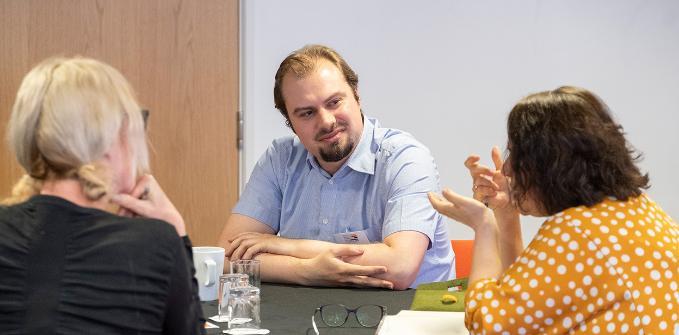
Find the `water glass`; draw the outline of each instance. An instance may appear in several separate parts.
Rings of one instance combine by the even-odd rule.
[[[261,289],[260,268],[260,260],[236,260],[230,262],[231,273],[240,273],[247,274],[249,278],[250,285]]]
[[[237,287],[245,287],[249,286],[248,276],[245,274],[226,274],[219,277],[219,283],[218,308],[218,312],[219,322],[226,322],[230,320],[231,311],[229,310],[228,305],[229,298],[232,290]]]
[[[236,287],[231,289],[229,295],[228,306],[231,316],[228,325],[228,329],[248,330],[259,329],[261,324],[260,315],[260,289],[252,286],[245,287]]]

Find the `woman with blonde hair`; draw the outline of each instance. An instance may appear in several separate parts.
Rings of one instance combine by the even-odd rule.
[[[197,334],[202,316],[193,270],[190,244],[183,219],[151,175],[147,174],[149,168],[144,117],[130,85],[117,70],[96,60],[76,57],[47,59],[27,73],[19,89],[7,129],[7,139],[25,173],[0,211],[0,333],[92,333]]]
[[[431,193],[430,201],[439,212],[471,227],[476,232],[468,290],[465,301],[466,324],[471,334],[670,334],[679,332],[679,227],[643,190],[648,188],[648,176],[641,173],[635,163],[639,157],[625,139],[622,127],[613,120],[605,104],[591,92],[577,87],[562,87],[555,90],[533,94],[521,100],[510,112],[507,123],[509,157],[503,162],[498,148],[492,150],[495,169],[479,164],[479,156],[470,156],[465,163],[473,178],[474,200],[444,189],[443,198]],[[523,250],[519,214],[548,217],[529,246]]]

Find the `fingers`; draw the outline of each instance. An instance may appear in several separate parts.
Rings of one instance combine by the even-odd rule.
[[[237,235],[230,243],[229,247],[225,250],[225,254],[232,259],[253,259],[258,254],[264,252],[270,252],[269,247],[270,247],[269,243],[273,240],[273,236],[254,232],[245,232]]]
[[[240,259],[240,255],[242,254],[242,248],[240,244],[240,241],[236,241],[232,242],[229,248],[231,250],[227,250],[225,253],[230,259],[235,260]]]
[[[432,205],[433,208],[438,211],[438,212],[443,214],[443,210],[445,206],[446,208],[450,203],[446,201],[438,195],[432,192],[429,192],[428,195],[429,200]]]
[[[135,214],[128,210],[123,207],[119,206],[119,208],[117,214],[117,215],[127,217],[133,217],[134,215]]]
[[[122,207],[120,213],[124,215],[130,212],[137,215],[145,217],[163,220],[174,226],[179,236],[186,236],[186,229],[184,221],[181,215],[174,206],[155,179],[152,175],[147,174],[139,178],[135,186],[129,194],[122,193],[113,195],[110,201]]]
[[[329,250],[332,255],[337,258],[353,256],[359,256],[363,254],[364,250],[358,247],[349,245],[338,245],[331,247]]]
[[[238,237],[231,242],[229,248],[224,253],[229,256],[230,259],[248,259],[243,257],[244,255],[254,243],[243,236],[238,235],[242,237]]]
[[[148,194],[150,190],[150,185],[152,176],[147,174],[140,177],[132,191],[129,193],[131,197],[138,198],[143,198],[144,195],[148,195]]]
[[[479,163],[480,159],[478,156],[469,156],[464,164],[466,168],[470,171],[471,176],[474,178],[478,177],[480,175],[492,175],[494,171],[488,167]]]
[[[142,200],[139,199],[127,194],[117,194],[112,197],[111,201],[127,210],[135,213],[140,216],[151,217],[151,213],[152,209],[148,201]]]
[[[340,270],[340,274],[347,276],[374,276],[384,274],[387,272],[387,268],[384,266],[369,266],[359,265],[343,262],[343,266]]]
[[[491,198],[493,198],[497,196],[498,192],[493,188],[485,186],[481,186],[477,188],[476,192],[474,192],[473,197],[475,199],[479,201],[484,202]]]
[[[458,194],[447,188],[445,188],[442,193],[443,197],[449,201],[454,204],[457,204],[463,200],[464,200],[464,197]]]
[[[255,245],[248,247],[242,255],[242,259],[252,259],[258,254],[262,251],[262,247],[259,246],[259,244],[255,244]]]
[[[499,190],[499,186],[494,180],[493,182],[492,176],[484,175],[482,175],[477,178],[474,179],[474,181],[476,188],[485,187],[496,190]]]
[[[380,279],[367,276],[352,276],[354,277],[349,277],[346,284],[350,286],[361,287],[373,287],[390,289],[394,289],[393,283],[385,280]]]
[[[457,220],[458,214],[458,208],[451,202],[435,194],[430,192],[428,195],[433,208],[439,213],[455,220]]]
[[[470,155],[465,161],[464,163],[465,167],[466,167],[471,170],[479,161],[480,159],[480,157],[476,155]]]
[[[498,146],[494,146],[491,152],[491,156],[495,166],[495,169],[500,171],[502,170],[503,162],[501,152]]]

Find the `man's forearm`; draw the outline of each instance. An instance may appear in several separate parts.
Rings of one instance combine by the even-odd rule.
[[[256,256],[255,258],[261,262],[260,267],[261,281],[306,285],[310,284],[305,280],[304,273],[305,269],[304,269],[300,259],[289,255],[280,255],[263,253]]]
[[[362,255],[344,259],[349,263],[361,265],[383,265],[387,267],[387,272],[375,277],[389,281],[394,284],[394,289],[401,290],[409,288],[416,279],[427,245],[425,245],[421,254],[416,246],[411,252],[406,250],[393,248],[383,243],[375,243],[362,246],[366,252]]]
[[[382,243],[361,244],[356,246],[364,250],[363,255],[342,258],[346,262],[359,265],[379,265],[387,267],[387,272],[375,277],[392,282],[396,289],[407,289],[416,278],[429,242],[428,237],[418,232],[408,231],[396,233],[389,237]],[[312,240],[291,240],[287,242],[292,244],[290,255],[296,258],[308,259],[328,250],[337,244],[329,242]]]
[[[341,260],[343,257],[360,255],[362,251],[353,246],[342,245],[334,247],[310,259],[301,259],[290,256],[260,253],[256,258],[261,261],[261,276],[264,281],[300,284],[304,285],[327,286],[357,286],[361,287],[368,286],[393,289],[394,285],[390,282],[376,277],[386,271],[385,266],[363,266],[347,263]]]

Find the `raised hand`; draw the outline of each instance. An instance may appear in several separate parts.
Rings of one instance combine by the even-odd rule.
[[[495,224],[495,220],[492,213],[484,204],[477,200],[462,196],[448,189],[444,189],[442,193],[443,197],[433,193],[428,194],[430,202],[435,210],[448,217],[464,224],[476,231],[486,224]]]
[[[502,168],[504,164],[499,147],[495,146],[490,153],[495,166],[494,170],[484,165],[480,164],[480,157],[475,155],[469,156],[464,164],[468,168],[473,181],[473,197],[493,210],[508,211],[515,211],[511,202],[509,192],[509,182],[507,177],[503,175]]]
[[[179,236],[186,236],[185,224],[181,215],[166,195],[158,183],[152,175],[146,174],[139,179],[130,194],[120,194],[114,195],[111,199],[112,202],[120,206],[121,210],[119,214],[124,215],[135,215],[163,220],[174,226]]]

